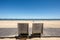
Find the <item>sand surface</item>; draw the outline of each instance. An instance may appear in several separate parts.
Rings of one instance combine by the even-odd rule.
[[[16,24],[21,23],[29,23],[29,29],[30,27],[29,32],[31,30],[32,26],[32,23],[43,23],[44,24],[43,27],[43,35],[41,36],[60,36],[60,21],[0,21],[0,36],[13,36],[17,35],[17,30],[13,29],[8,29],[9,28],[18,28],[18,25]],[[52,38],[38,38],[26,39],[29,40],[60,40],[60,38],[52,37],[54,38],[50,37]],[[1,40],[17,40],[15,38],[11,39],[7,38],[3,39],[0,39]],[[7,28],[7,29],[3,29],[6,28]],[[2,29],[1,30],[1,28],[2,28]],[[30,32],[30,33],[31,33],[32,32]]]
[[[54,38],[56,37],[52,38],[38,38],[26,39],[27,40],[60,40],[60,38]],[[13,39],[6,38],[4,39],[0,39],[1,40],[18,40],[20,39],[11,38]]]

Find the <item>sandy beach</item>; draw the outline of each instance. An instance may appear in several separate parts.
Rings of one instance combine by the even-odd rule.
[[[14,37],[14,36],[18,35],[18,23],[29,23],[29,29],[30,27],[29,31],[30,35],[32,32],[32,23],[43,23],[43,32],[42,36],[60,36],[60,21],[55,20],[57,21],[45,21],[47,20],[43,21],[2,21],[1,19],[0,24],[0,38],[2,36],[6,37],[6,36],[10,37]],[[29,40],[41,40],[39,39],[44,40],[60,40],[60,38],[59,37],[55,38],[57,37],[53,37],[49,38],[38,38],[26,39]],[[9,39],[10,38],[6,38],[4,39],[0,39],[1,40],[17,40],[15,38]]]

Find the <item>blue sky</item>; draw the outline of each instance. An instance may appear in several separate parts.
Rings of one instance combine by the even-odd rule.
[[[60,0],[0,0],[0,18],[10,18],[23,19],[60,19]]]

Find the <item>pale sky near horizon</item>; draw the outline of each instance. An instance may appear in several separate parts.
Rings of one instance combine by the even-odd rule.
[[[0,0],[0,18],[13,18],[18,19],[16,18],[21,19],[60,19],[60,0]]]

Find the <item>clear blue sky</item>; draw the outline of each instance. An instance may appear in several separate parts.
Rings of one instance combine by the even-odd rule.
[[[26,19],[36,19],[34,18],[39,19],[37,18],[42,19],[54,19],[52,18],[56,19],[60,19],[60,0],[0,0],[0,18],[13,18]]]

